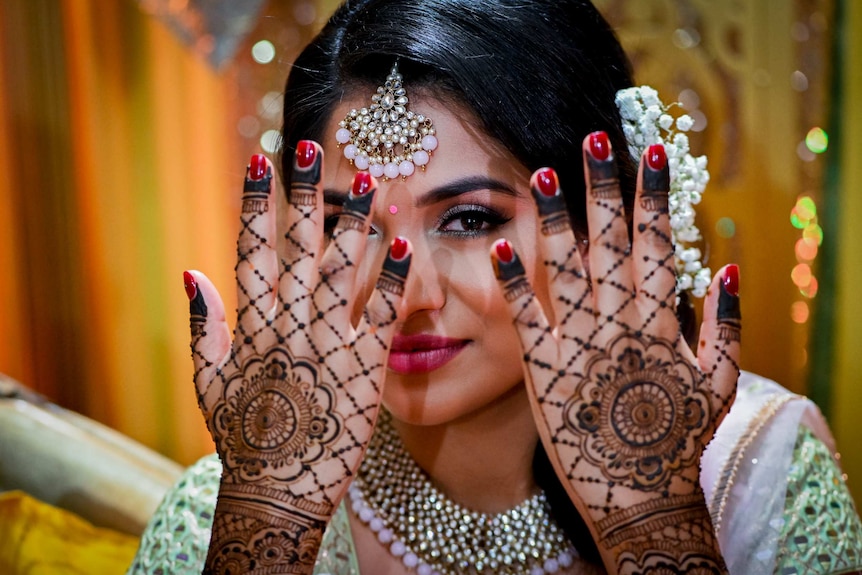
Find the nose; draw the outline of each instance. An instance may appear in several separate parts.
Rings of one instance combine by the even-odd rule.
[[[444,268],[445,262],[440,261],[440,257],[436,257],[425,240],[412,241],[413,252],[410,268],[405,287],[403,309],[407,318],[417,313],[436,311],[441,309],[445,305],[447,274]]]

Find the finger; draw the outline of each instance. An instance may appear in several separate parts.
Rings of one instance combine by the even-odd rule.
[[[274,302],[274,288],[277,276],[275,205],[272,189],[273,172],[272,165],[264,155],[256,154],[251,159],[244,182],[240,232],[237,243],[237,259],[236,272],[238,303],[237,332],[251,332],[264,321]]]
[[[657,144],[648,147],[641,158],[633,220],[632,266],[639,311],[643,322],[639,329],[651,335],[672,339],[678,334],[678,323],[675,316],[676,282],[673,247],[670,224],[668,196],[670,184],[669,168],[664,146]]]
[[[412,258],[412,246],[407,238],[397,237],[392,241],[374,289],[358,325],[355,349],[357,354],[356,358],[364,371],[368,373],[375,370],[384,371],[391,342],[394,335]]]
[[[359,264],[364,253],[369,227],[369,215],[373,207],[373,201],[378,182],[366,171],[355,173],[352,186],[320,264],[320,281],[315,292],[315,306],[317,310],[317,318],[313,318],[312,322],[323,322],[331,329],[336,331],[349,324],[352,303],[350,299],[354,291],[354,285]]]
[[[579,348],[585,340],[572,331],[582,332],[595,324],[590,290],[564,199],[555,171],[550,168],[542,168],[534,173],[531,179],[531,190],[537,206],[541,235],[539,241],[546,271],[553,315],[550,322],[558,328],[561,336],[573,338]]]
[[[323,150],[316,142],[304,140],[297,143],[292,178],[287,196],[285,246],[281,262],[281,273],[278,284],[278,292],[281,308],[296,322],[306,322],[313,289],[317,283],[319,258],[323,243],[323,212],[321,183],[323,174]]]
[[[205,416],[209,414],[219,392],[220,381],[217,377],[217,371],[229,354],[231,346],[230,330],[226,320],[223,302],[215,287],[205,275],[197,271],[185,271],[184,276],[184,285],[190,304],[191,349],[194,368],[194,378],[199,404]]]
[[[633,300],[633,289],[629,262],[631,250],[617,166],[607,135],[603,132],[594,132],[585,138],[583,145],[584,162],[588,185],[587,214],[590,241],[589,266],[594,297],[601,321],[619,321],[623,311]]]
[[[739,273],[737,264],[730,264],[721,269],[714,277],[704,302],[704,319],[701,326],[697,357],[698,364],[702,372],[710,378],[719,410],[724,411],[728,408],[734,393],[739,371],[741,331],[741,317],[739,295]]]
[[[521,343],[525,365],[530,379],[534,383],[549,381],[547,385],[541,389],[536,389],[529,385],[530,392],[535,394],[540,401],[554,390],[564,373],[555,373],[553,377],[540,377],[540,372],[553,368],[557,370],[557,345],[550,325],[529,283],[522,262],[506,239],[500,239],[491,247],[491,258],[495,273],[504,298],[508,303],[509,310]]]

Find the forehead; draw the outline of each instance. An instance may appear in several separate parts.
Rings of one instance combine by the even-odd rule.
[[[381,184],[381,190],[397,188],[403,186],[416,190],[427,190],[461,178],[482,175],[487,175],[519,186],[529,181],[529,171],[502,144],[484,131],[475,115],[464,106],[421,92],[410,94],[409,109],[430,119],[436,131],[439,146],[434,151],[424,171],[417,168],[414,174],[404,180],[397,178]],[[370,106],[371,91],[366,98],[354,95],[348,96],[336,107],[323,136],[322,146],[326,155],[325,187],[338,191],[347,190],[357,169],[343,156],[343,146],[339,149],[335,136],[341,122],[351,110]]]

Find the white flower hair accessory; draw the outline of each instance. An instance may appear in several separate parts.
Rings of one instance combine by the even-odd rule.
[[[648,145],[664,144],[670,173],[669,208],[670,222],[675,253],[678,293],[688,290],[696,297],[703,297],[711,281],[711,270],[702,263],[702,255],[700,249],[690,244],[700,241],[702,237],[695,223],[695,206],[700,202],[709,177],[706,155],[694,157],[690,154],[688,132],[693,126],[693,118],[684,114],[676,118],[669,113],[677,104],[666,105],[659,99],[657,90],[647,85],[618,90],[615,101],[622,118],[622,127],[628,143],[631,155],[638,161]]]

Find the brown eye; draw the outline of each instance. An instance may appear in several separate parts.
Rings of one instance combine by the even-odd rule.
[[[439,231],[451,235],[468,237],[487,234],[512,219],[488,207],[479,205],[458,205],[446,211],[440,219]]]

